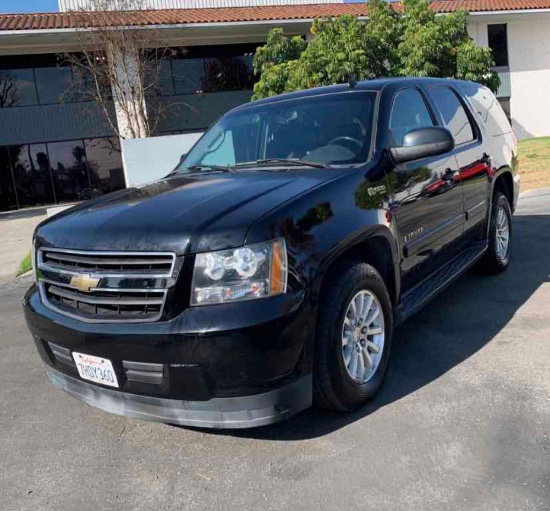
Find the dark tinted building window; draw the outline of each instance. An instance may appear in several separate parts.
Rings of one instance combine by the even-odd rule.
[[[158,82],[159,94],[163,96],[169,96],[175,94],[174,88],[174,84],[172,74],[172,68],[170,60],[165,60],[160,64],[159,69]]]
[[[474,140],[474,133],[470,121],[464,108],[456,95],[450,88],[442,86],[430,87],[430,92],[440,111],[446,126],[454,136],[456,145]]]
[[[257,44],[238,44],[237,45],[193,47],[185,50],[173,50],[173,54],[162,63],[160,72],[159,89],[160,96],[196,94],[204,92],[213,92],[251,90],[254,84],[254,76],[252,63]]]
[[[493,52],[493,56],[496,66],[508,66],[508,57],[507,34],[507,24],[493,24],[487,26],[488,32],[488,43]]]
[[[35,73],[38,96],[40,104],[49,104],[72,101],[73,83],[72,73],[70,67],[48,67],[44,68],[36,68]]]
[[[0,69],[0,107],[25,106],[32,105],[36,105],[38,101],[35,84],[33,69]]]
[[[31,145],[20,145],[8,147],[9,158],[14,178],[19,207],[23,207],[48,204],[55,202],[55,197],[52,186],[51,175],[49,169],[49,158],[46,144],[33,144]]]
[[[0,211],[23,207],[45,205],[63,202],[70,202],[89,199],[124,188],[125,182],[118,138],[98,138],[66,142],[0,147]]]
[[[83,141],[79,141],[52,143],[48,145],[51,167],[57,202],[73,201],[81,198],[83,193],[90,188],[90,183],[88,177],[86,154]]]
[[[89,76],[85,76],[80,70],[65,64],[63,59],[54,54],[36,55],[11,57],[0,57],[0,107],[45,105],[66,102],[73,102],[90,101],[89,91],[93,86]],[[111,90],[104,90],[103,95],[109,95]]]
[[[17,200],[13,178],[9,161],[8,152],[6,147],[0,147],[0,211],[4,211],[18,208],[17,207]]]
[[[394,145],[398,147],[402,145],[404,135],[411,130],[424,127],[429,127],[434,125],[433,121],[425,102],[422,96],[418,90],[413,88],[409,88],[399,92],[395,98],[390,119],[390,130]]]
[[[204,59],[200,58],[189,58],[191,59],[172,60],[172,70],[175,90],[175,94],[191,94],[200,93],[202,90],[202,84],[204,73]]]
[[[244,57],[221,57],[217,58],[206,59],[205,64],[205,71],[203,79],[203,92],[209,92],[232,91],[253,89],[253,74],[251,66],[251,61]]]
[[[120,153],[120,147],[117,139],[98,138],[84,141],[89,173],[90,189],[87,193],[90,197],[95,197],[121,189],[125,187],[125,182]]]

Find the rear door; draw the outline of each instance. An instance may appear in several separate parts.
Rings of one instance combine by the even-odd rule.
[[[403,292],[411,287],[445,262],[445,248],[450,247],[463,233],[463,203],[460,183],[452,179],[459,172],[453,152],[440,155],[420,159],[395,166],[387,175],[389,188],[392,192],[392,201],[391,210],[399,232],[402,259],[401,266]],[[423,91],[417,87],[400,87],[396,85],[392,100],[383,104],[391,104],[389,112],[381,112],[382,118],[387,118],[387,144],[391,147],[401,146],[405,134],[411,130],[440,124]]]
[[[457,162],[458,173],[454,177],[454,181],[462,184],[462,190],[464,201],[465,231],[464,244],[475,239],[479,239],[483,236],[490,198],[491,158],[488,147],[484,142],[482,132],[468,106],[458,92],[453,87],[445,85],[428,86],[428,92],[445,127],[449,128],[455,139],[455,155]]]

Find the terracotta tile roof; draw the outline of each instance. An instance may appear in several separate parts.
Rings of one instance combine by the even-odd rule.
[[[0,31],[34,30],[47,29],[68,29],[125,25],[135,26],[208,23],[308,19],[346,14],[365,16],[367,12],[366,3],[354,3],[352,4],[323,4],[226,8],[150,10],[121,13],[89,13],[83,14],[79,12],[23,14],[12,14],[0,15]],[[438,13],[448,13],[462,8],[472,12],[550,9],[550,0],[435,0],[431,5]]]
[[[550,9],[550,0],[440,0],[432,2],[432,6],[438,13],[446,13],[453,12],[459,9],[463,9],[472,12],[508,11],[523,10]]]

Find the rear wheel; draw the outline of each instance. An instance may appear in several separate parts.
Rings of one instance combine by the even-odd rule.
[[[349,411],[361,406],[374,396],[381,386],[386,374],[391,351],[392,331],[392,310],[390,298],[383,279],[373,267],[365,263],[351,261],[341,265],[332,275],[324,287],[320,305],[316,344],[314,372],[314,400],[317,405],[334,410]]]
[[[493,204],[491,214],[489,232],[489,243],[488,250],[478,264],[478,269],[485,273],[492,274],[497,274],[502,272],[509,267],[511,247],[512,223],[512,215],[509,203],[505,195],[497,191],[493,199]]]

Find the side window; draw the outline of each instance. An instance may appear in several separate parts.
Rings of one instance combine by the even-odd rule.
[[[446,127],[450,130],[454,137],[456,146],[474,140],[475,138],[473,129],[467,114],[455,93],[450,88],[443,86],[435,86],[430,88],[431,94],[441,113]]]
[[[402,145],[404,135],[408,132],[414,129],[434,126],[434,124],[425,102],[422,96],[418,90],[413,88],[410,88],[399,91],[395,98],[392,109],[389,126],[391,136],[394,146],[398,147]]]

